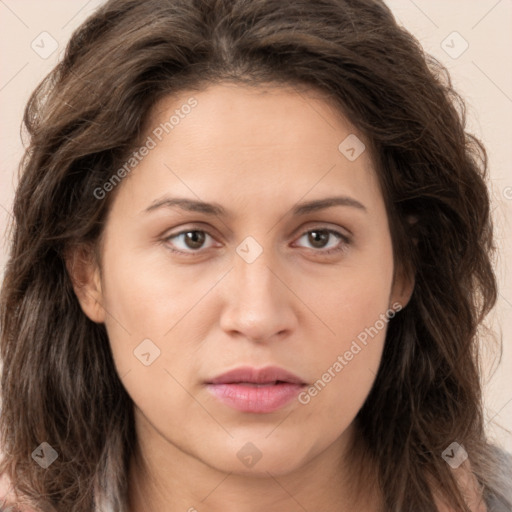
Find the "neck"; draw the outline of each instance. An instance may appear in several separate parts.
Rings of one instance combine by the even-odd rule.
[[[286,474],[225,472],[208,465],[192,454],[186,453],[162,437],[152,439],[140,437],[130,464],[129,473],[129,512],[169,512],[173,511],[194,512],[295,512],[299,510],[334,510],[342,512],[354,512],[362,510],[369,512],[379,512],[383,497],[377,492],[376,475],[368,461],[363,461],[362,450],[347,451],[347,442],[355,443],[355,429],[352,424],[338,441],[299,468]]]

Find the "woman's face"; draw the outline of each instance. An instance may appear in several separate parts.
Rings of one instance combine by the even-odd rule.
[[[284,474],[304,465],[334,444],[342,451],[349,438],[351,424],[370,391],[380,363],[388,319],[408,301],[412,286],[393,280],[392,245],[385,206],[368,151],[363,148],[361,135],[317,94],[275,88],[265,89],[223,84],[162,100],[151,113],[136,164],[119,185],[104,232],[101,276],[93,266],[86,294],[81,295],[82,306],[91,319],[106,325],[118,374],[134,403],[139,442],[166,466],[170,453],[184,453],[195,460],[221,471]],[[275,384],[280,374],[262,374],[259,387],[246,374],[208,384],[226,372],[242,367],[260,369],[275,366],[296,376],[302,384]]]

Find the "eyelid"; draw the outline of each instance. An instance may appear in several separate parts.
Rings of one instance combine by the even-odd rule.
[[[353,236],[352,232],[348,229],[343,227],[326,222],[319,222],[307,226],[306,228],[302,227],[293,233],[298,233],[297,237],[301,238],[300,237],[312,231],[318,230],[319,231],[326,231],[336,234],[350,242]]]

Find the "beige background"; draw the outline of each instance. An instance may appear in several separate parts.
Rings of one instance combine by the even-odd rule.
[[[489,152],[494,215],[500,255],[497,268],[500,286],[499,302],[488,321],[503,339],[504,350],[500,365],[487,358],[484,380],[487,430],[497,444],[512,452],[512,289],[511,281],[512,229],[511,223],[512,201],[512,127],[512,0],[387,0],[398,20],[419,39],[426,51],[432,54],[448,67],[456,86],[466,99],[469,118],[469,129],[483,140]],[[2,152],[0,167],[0,230],[1,234],[0,267],[2,273],[6,260],[5,228],[10,218],[18,163],[22,153],[20,130],[23,109],[31,91],[59,59],[72,32],[103,0],[0,0],[0,132]],[[52,54],[52,44],[57,46]]]

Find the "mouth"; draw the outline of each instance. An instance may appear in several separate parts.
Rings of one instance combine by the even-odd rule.
[[[209,380],[206,384],[252,384],[275,385],[278,383],[303,384],[307,384],[300,377],[282,368],[275,366],[268,366],[260,369],[248,366],[244,366],[233,369]]]
[[[282,381],[277,381],[261,383],[247,382],[241,381],[239,382],[235,382],[225,383],[228,384],[236,384],[245,386],[250,387],[265,387],[283,384],[290,384],[290,382]]]
[[[291,402],[307,384],[299,377],[279,367],[268,367],[260,369],[249,367],[240,367],[225,373],[206,382],[206,389],[223,404],[242,412],[253,413],[271,413],[283,408]]]

